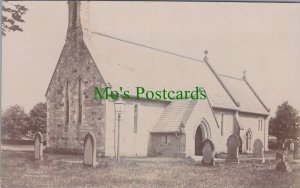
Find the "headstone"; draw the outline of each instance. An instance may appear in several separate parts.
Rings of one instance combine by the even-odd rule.
[[[292,141],[290,144],[290,151],[294,151],[294,143]]]
[[[239,140],[237,136],[235,135],[231,135],[227,140],[227,157],[226,161],[229,162],[234,162],[238,163],[239,161],[238,153],[239,149]]]
[[[85,137],[84,142],[84,155],[83,164],[86,165],[95,167],[96,165],[96,141],[95,137],[92,133],[88,133]]]
[[[213,143],[208,139],[207,139],[203,142],[202,153],[203,157],[202,160],[202,164],[215,165],[214,156],[214,148],[215,150]]]
[[[35,134],[34,145],[34,155],[35,159],[37,159],[38,160],[43,158],[43,137],[42,133],[38,132]]]
[[[254,158],[258,158],[262,159],[263,164],[265,161],[263,150],[264,146],[263,148],[263,143],[260,139],[256,139],[254,142],[253,147],[254,150],[253,155]]]
[[[300,145],[299,141],[296,141],[294,144],[293,159],[298,160],[300,159]]]
[[[276,170],[286,172],[291,172],[292,170],[289,166],[286,160],[285,153],[284,151],[280,151],[282,152],[278,152],[276,155],[276,162],[275,160],[276,166]]]
[[[276,168],[277,170],[277,167],[279,164],[283,159],[282,160],[283,156],[280,156],[283,154],[279,152],[276,153],[275,162]]]

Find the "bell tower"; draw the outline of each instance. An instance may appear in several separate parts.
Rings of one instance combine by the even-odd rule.
[[[80,37],[80,39],[85,39],[90,40],[90,22],[89,18],[90,10],[90,2],[88,1],[68,1],[68,12],[69,10],[68,17],[68,27],[67,40],[74,37]]]

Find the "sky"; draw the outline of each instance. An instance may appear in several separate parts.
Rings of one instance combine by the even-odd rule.
[[[241,78],[243,70],[247,71],[247,79],[265,103],[271,110],[271,115],[275,112],[278,105],[287,100],[300,112],[300,4],[252,3],[214,3],[192,2],[91,2],[91,9],[90,22],[92,30],[134,42],[199,59],[204,59],[204,49],[209,50],[208,57],[210,62],[217,72]],[[22,24],[23,32],[10,32],[2,39],[2,111],[9,106],[16,104],[22,105],[27,112],[37,103],[45,101],[45,94],[65,41],[68,18],[67,3],[59,1],[53,2],[40,1],[18,2],[30,9],[24,17],[26,22]]]

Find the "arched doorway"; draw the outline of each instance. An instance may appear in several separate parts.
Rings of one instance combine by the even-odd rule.
[[[198,156],[202,156],[202,149],[203,143],[205,140],[206,139],[210,139],[210,129],[207,122],[204,120],[202,120],[200,124],[197,128],[195,132],[195,155]]]
[[[195,155],[197,156],[201,156],[202,154],[202,149],[203,137],[202,130],[200,126],[199,125],[196,131],[195,140]]]

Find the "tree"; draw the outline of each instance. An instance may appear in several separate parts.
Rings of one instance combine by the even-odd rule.
[[[277,137],[276,136],[276,128],[274,122],[274,118],[276,117],[271,117],[269,121],[269,135]]]
[[[270,135],[276,136],[278,141],[278,143],[282,144],[285,140],[285,139],[296,138],[296,132],[295,130],[300,127],[298,127],[300,122],[300,117],[298,116],[298,112],[293,106],[289,105],[287,101],[277,107],[277,109],[275,117],[271,118],[269,124],[270,122],[269,127]]]
[[[27,133],[29,126],[29,118],[22,107],[18,105],[14,105],[5,110],[3,114],[2,112],[2,135],[13,139],[18,139],[20,138]]]
[[[22,19],[23,15],[29,10],[26,7],[18,4],[15,4],[10,1],[3,1],[2,8],[2,35],[5,36],[8,31],[18,31],[22,32],[23,30],[19,25],[19,23],[24,22],[26,22]]]
[[[47,115],[47,108],[46,103],[41,103],[43,102],[36,104],[30,111],[29,115],[30,121],[30,130],[33,132],[31,133],[41,132],[44,134],[46,133],[46,129]]]

